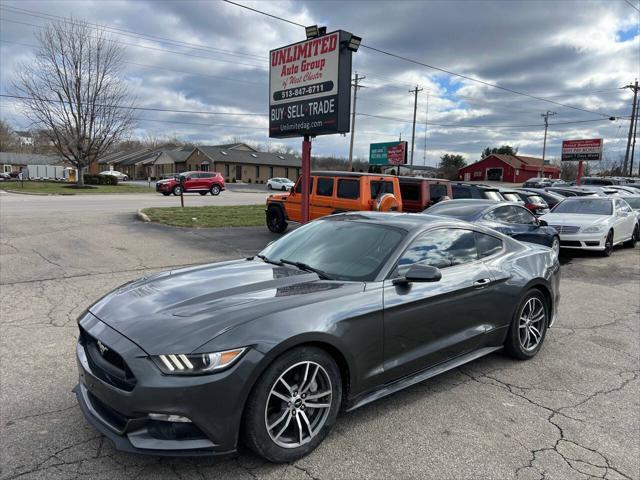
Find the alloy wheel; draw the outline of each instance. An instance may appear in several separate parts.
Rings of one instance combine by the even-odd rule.
[[[278,377],[271,389],[268,396],[265,409],[265,425],[270,438],[277,445],[284,448],[297,448],[311,441],[320,431],[325,424],[332,405],[332,387],[330,378],[326,370],[318,363],[311,361],[303,361],[290,367]]]
[[[560,256],[559,255],[560,249],[560,242],[558,238],[556,237],[555,236],[552,242],[552,247],[551,247],[556,257]]]
[[[546,322],[546,313],[545,308],[541,300],[536,297],[531,297],[525,304],[521,311],[519,319],[519,337],[522,348],[526,351],[532,351],[538,346],[542,339],[542,333],[545,327],[543,322]]]

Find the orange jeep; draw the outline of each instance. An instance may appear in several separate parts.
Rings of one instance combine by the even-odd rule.
[[[320,172],[311,172],[309,216],[310,220],[316,219],[328,215],[350,211],[376,210],[381,211],[402,211],[402,204],[399,181],[396,176],[388,175],[348,172]],[[301,183],[302,177],[300,177],[291,191],[287,193],[270,195],[267,200],[266,211],[266,222],[270,232],[281,233],[285,231],[289,221],[301,222]]]

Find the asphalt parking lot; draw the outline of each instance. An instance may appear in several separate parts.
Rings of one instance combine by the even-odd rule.
[[[168,459],[119,453],[84,420],[71,390],[77,381],[75,359],[76,317],[90,304],[112,288],[146,273],[170,267],[252,255],[275,237],[262,228],[196,230],[162,227],[137,221],[132,208],[118,203],[119,199],[96,201],[97,212],[77,197],[62,198],[1,195],[0,200],[0,414],[0,479],[136,478],[141,479],[331,479],[335,478],[530,479],[640,479],[640,249],[617,249],[609,260],[590,254],[563,255],[560,314],[540,354],[529,362],[518,362],[496,353],[340,417],[328,439],[310,456],[289,465],[272,465],[243,450],[233,459]],[[227,202],[259,203],[240,192],[227,192]]]

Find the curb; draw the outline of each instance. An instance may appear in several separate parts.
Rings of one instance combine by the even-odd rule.
[[[144,213],[143,213],[142,209],[138,209],[136,214],[138,219],[144,222],[151,222],[150,218]]]
[[[0,188],[0,190],[1,190],[7,193],[26,195],[47,196],[56,195],[60,195],[58,194],[48,193],[30,192],[26,192],[18,190],[12,190]],[[72,193],[68,194],[65,195],[75,195]]]

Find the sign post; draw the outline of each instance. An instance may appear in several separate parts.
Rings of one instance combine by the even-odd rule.
[[[562,145],[562,150],[561,161],[578,161],[578,169],[576,182],[579,187],[581,184],[581,179],[583,171],[583,161],[599,161],[602,159],[603,145],[603,139],[586,139],[584,140],[563,140]]]
[[[359,46],[361,39],[343,30],[322,34],[323,29],[315,29],[319,34],[300,42],[270,51],[269,100],[269,137],[277,138],[303,137],[302,150],[302,201],[301,205],[302,223],[309,221],[309,188],[311,161],[311,138],[320,135],[340,133],[348,133],[350,129],[351,55]]]

